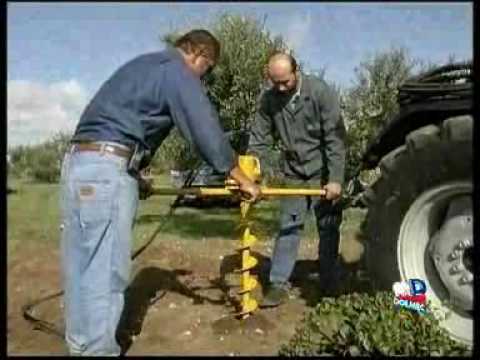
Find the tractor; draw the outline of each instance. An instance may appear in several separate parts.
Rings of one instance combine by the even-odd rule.
[[[473,184],[472,176],[473,164],[473,81],[472,64],[468,62],[445,65],[408,79],[398,89],[399,111],[386,121],[386,125],[368,147],[357,170],[356,176],[363,170],[379,169],[379,177],[372,185],[364,189],[357,198],[368,209],[364,225],[365,242],[364,263],[375,289],[391,289],[395,282],[421,278],[427,285],[427,296],[436,306],[441,318],[441,324],[455,340],[471,345],[473,341]]]

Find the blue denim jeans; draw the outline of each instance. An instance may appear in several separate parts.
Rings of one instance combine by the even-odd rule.
[[[138,204],[138,182],[126,172],[127,160],[112,154],[95,152],[66,153],[62,166],[61,185],[62,235],[61,240],[61,253],[62,279],[65,293],[64,299],[65,339],[71,355],[97,355],[116,356],[120,354],[120,348],[115,338],[116,330],[124,304],[124,292],[128,284],[130,273],[130,260],[132,229]]]
[[[287,286],[297,258],[300,241],[301,230],[303,230],[305,218],[309,210],[313,208],[316,220],[317,229],[320,239],[318,251],[318,255],[320,271],[334,267],[338,259],[338,251],[340,235],[340,226],[342,218],[342,210],[339,205],[335,205],[330,201],[322,200],[318,198],[302,197],[283,198],[280,203],[281,212],[280,221],[280,230],[275,242],[269,279],[272,284],[283,287]],[[291,183],[300,187],[306,184],[300,181]]]

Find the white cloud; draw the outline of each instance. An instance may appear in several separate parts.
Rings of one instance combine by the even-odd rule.
[[[301,49],[308,43],[308,39],[313,30],[311,25],[313,25],[311,12],[301,13],[302,14],[297,13],[291,17],[290,21],[287,25],[284,34],[286,42],[289,47],[297,52]]]
[[[73,131],[88,100],[86,91],[76,80],[72,80],[47,84],[21,80],[8,81],[7,94],[7,125],[8,145],[13,146],[21,144],[35,144],[46,140],[58,131],[72,132]]]

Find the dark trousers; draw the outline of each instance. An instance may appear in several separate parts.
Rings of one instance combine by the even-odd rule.
[[[279,285],[283,285],[287,283],[292,273],[297,258],[301,232],[303,230],[305,218],[308,212],[313,208],[316,219],[317,230],[320,239],[319,243],[318,254],[319,264],[321,272],[326,271],[335,265],[338,258],[338,253],[340,234],[340,226],[342,219],[342,207],[338,204],[334,204],[330,201],[323,200],[318,198],[302,197],[286,198],[281,200],[280,230],[275,242],[270,273],[270,282]]]

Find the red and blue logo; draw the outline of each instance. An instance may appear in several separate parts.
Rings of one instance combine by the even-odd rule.
[[[424,315],[427,311],[427,304],[426,293],[427,289],[425,281],[418,279],[410,279],[407,281],[401,282],[397,282],[393,284],[393,290],[395,295],[394,304],[397,307],[403,307],[417,312]]]

